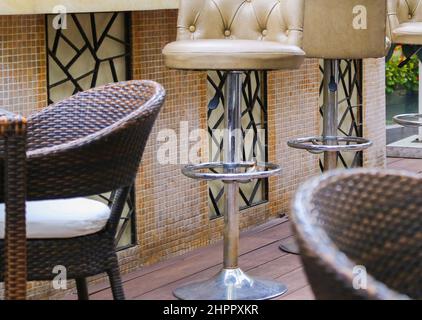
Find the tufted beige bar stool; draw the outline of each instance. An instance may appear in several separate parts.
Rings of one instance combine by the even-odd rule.
[[[410,60],[413,55],[417,55],[421,61],[422,53],[422,0],[388,0],[387,25],[387,34],[393,45],[389,57],[392,56],[394,48],[398,45],[404,45],[403,50],[408,58],[398,66],[402,67]],[[393,117],[393,120],[398,124],[407,127],[422,127],[422,114],[404,114]],[[415,142],[419,143],[420,138]]]
[[[338,137],[338,130],[339,121],[338,116],[338,106],[339,64],[342,59],[354,59],[377,58],[385,56],[387,45],[385,34],[386,30],[386,0],[305,0],[304,49],[307,57],[324,59],[323,114],[323,136],[309,137],[289,141],[288,145],[293,148],[306,150],[312,153],[324,154],[323,166],[325,171],[336,169],[338,165],[338,153],[362,151],[370,147],[373,142],[360,137]],[[295,241],[290,241],[281,244],[280,248],[286,252],[298,254],[299,250]]]
[[[301,49],[303,30],[303,0],[180,0],[177,40],[165,47],[163,51],[166,65],[171,68],[186,70],[225,70],[225,111],[224,158],[223,163],[207,163],[196,166],[188,166],[183,169],[183,173],[190,178],[208,180],[222,180],[225,185],[224,267],[222,271],[212,279],[197,283],[189,284],[175,290],[174,295],[180,299],[221,300],[270,299],[286,292],[287,288],[283,284],[273,281],[253,278],[245,274],[238,266],[239,224],[239,184],[253,179],[266,178],[279,172],[279,166],[268,163],[241,162],[241,152],[240,147],[242,143],[241,122],[242,85],[241,76],[244,71],[291,69],[299,68],[306,54]],[[203,171],[211,169],[211,173]]]
[[[397,44],[422,45],[422,0],[387,0],[388,11],[387,12],[387,33],[392,43]]]

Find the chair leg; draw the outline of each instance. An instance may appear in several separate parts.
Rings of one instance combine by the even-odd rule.
[[[122,282],[118,265],[115,265],[117,266],[107,271],[114,300],[125,300],[125,297],[123,289]]]
[[[89,296],[87,283],[86,278],[75,278],[77,290],[79,300],[89,300]]]

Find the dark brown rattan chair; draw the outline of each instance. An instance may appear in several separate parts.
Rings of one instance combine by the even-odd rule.
[[[301,187],[295,199],[293,218],[294,229],[300,245],[302,258],[307,275],[317,299],[422,299],[422,179],[410,173],[376,170],[351,170],[331,173],[310,181]],[[356,287],[358,276],[356,266],[365,266],[368,275],[366,289]]]
[[[124,297],[115,249],[115,236],[121,214],[131,186],[134,181],[147,140],[164,100],[165,94],[164,89],[157,83],[150,81],[131,81],[113,84],[83,92],[51,106],[32,116],[28,119],[26,164],[27,170],[26,184],[27,188],[26,200],[30,201],[64,199],[89,196],[115,191],[116,195],[108,222],[102,230],[93,234],[73,238],[53,239],[28,239],[27,244],[27,280],[52,280],[56,275],[52,271],[55,266],[62,265],[67,268],[67,278],[76,280],[79,299],[88,299],[86,277],[106,272],[109,277],[114,299],[124,299]],[[4,281],[4,241],[0,239],[0,281]],[[0,201],[13,204],[15,195],[9,194],[8,200],[0,192]],[[25,270],[25,263],[13,264],[14,271]],[[2,160],[10,158],[4,147]],[[11,184],[5,185],[2,179],[0,183],[6,192]],[[1,164],[0,171],[2,178],[5,173]],[[8,231],[16,231],[10,225]]]
[[[0,183],[4,185],[2,195],[6,201],[5,216],[5,233],[4,242],[5,252],[0,247],[0,255],[5,254],[0,261],[0,270],[4,263],[5,293],[5,299],[25,299],[26,295],[26,234],[25,211],[25,202],[26,182],[25,178],[26,168],[26,145],[27,123],[26,119],[20,116],[11,113],[4,110],[0,110],[0,153],[2,162],[0,165],[2,172]]]

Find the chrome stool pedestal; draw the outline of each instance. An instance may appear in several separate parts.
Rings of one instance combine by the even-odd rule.
[[[287,287],[280,283],[274,281],[252,278],[246,274],[239,268],[233,269],[225,268],[214,277],[208,280],[184,286],[175,290],[174,294],[177,298],[185,300],[262,300],[274,298],[287,292]]]
[[[422,128],[422,114],[401,114],[403,115],[398,115],[393,117],[393,120],[395,123],[404,127],[415,128]],[[415,140],[411,141],[416,145],[417,144],[422,144],[422,140],[421,129],[419,129],[418,135]]]
[[[338,163],[338,152],[354,152],[366,150],[374,144],[369,140],[358,137],[341,137],[337,136],[338,126],[338,90],[339,60],[333,59],[324,59],[324,85],[323,89],[324,101],[323,113],[324,117],[323,128],[323,137],[309,137],[289,141],[288,146],[292,148],[306,150],[311,153],[324,155],[324,162],[323,160],[324,171],[328,171],[337,169]],[[299,248],[294,239],[289,239],[280,244],[280,249],[288,253],[299,254]]]
[[[241,128],[241,103],[242,99],[241,76],[242,72],[228,71],[226,87],[225,123],[226,127],[224,138],[224,163],[207,163],[195,166],[191,165],[184,168],[182,173],[191,178],[205,180],[222,180],[225,184],[225,216],[224,239],[224,261],[223,270],[211,279],[183,286],[175,290],[174,294],[177,298],[185,300],[259,300],[270,299],[283,294],[287,291],[287,287],[279,282],[250,277],[241,270],[238,265],[239,235],[239,183],[244,183],[254,179],[266,178],[281,172],[280,166],[268,163],[261,163],[241,162],[242,133]]]

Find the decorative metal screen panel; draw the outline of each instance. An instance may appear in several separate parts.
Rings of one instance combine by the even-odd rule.
[[[90,14],[69,14],[66,23],[66,29],[55,29],[53,25],[54,15],[47,16],[48,70],[48,89],[49,101],[53,103],[78,92],[111,82],[130,79],[130,38],[129,34],[130,16],[124,13],[92,13]]]
[[[362,60],[339,60],[339,67],[338,102],[339,100],[338,117],[339,121],[338,128],[338,136],[348,136],[363,137],[363,126],[362,117],[363,113],[362,92]],[[363,152],[350,152],[338,153],[339,161],[339,167],[344,168],[353,168],[363,166]],[[323,118],[323,106],[323,62],[321,62],[320,67],[322,77],[320,89],[320,103],[321,107],[320,112]],[[324,171],[323,165],[323,161],[320,160],[320,166],[322,171]]]
[[[130,14],[124,13],[92,13],[88,14],[70,14],[66,16],[65,28],[55,29],[53,23],[57,16],[49,14],[46,18],[47,48],[48,58],[48,95],[49,103],[54,103],[81,91],[108,83],[131,79],[130,55],[131,51],[130,34]],[[124,211],[116,241],[120,249],[136,244],[135,219],[135,192],[132,190]],[[114,198],[114,194],[97,196],[110,205]],[[63,21],[59,24],[63,26]]]
[[[252,71],[254,72],[245,72],[242,76],[242,91],[243,95],[242,108],[242,132],[244,141],[242,156],[242,161],[251,161],[266,162],[268,157],[267,142],[267,107],[266,90],[267,76],[265,72]],[[224,129],[224,103],[225,101],[224,92],[226,77],[226,73],[217,71],[208,73],[208,95],[209,99],[208,112],[208,128],[210,140],[210,160],[213,162],[223,161],[223,140],[222,129]],[[252,181],[246,184],[240,184],[240,208],[244,209],[264,203],[268,200],[267,192],[268,188],[268,179],[261,179]],[[224,215],[224,184],[219,181],[213,181],[209,183],[209,209],[211,219],[220,217]]]

